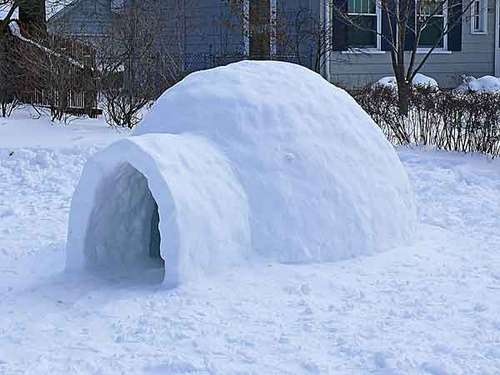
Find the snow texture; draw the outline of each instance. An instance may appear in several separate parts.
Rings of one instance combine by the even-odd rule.
[[[439,86],[436,80],[430,77],[424,75],[420,73],[417,73],[412,81],[413,86],[426,87],[434,88],[439,90]],[[390,88],[397,89],[397,82],[395,76],[388,76],[390,77],[385,77],[376,82],[375,85],[385,86]]]
[[[71,197],[85,162],[97,149],[123,137],[98,120],[78,120],[67,126],[52,126],[49,121],[20,118],[17,111],[14,118],[0,120],[0,374],[80,375],[180,375],[321,374],[344,375],[429,375],[439,373],[454,375],[500,375],[500,161],[483,156],[415,149],[398,149],[399,154],[415,192],[418,210],[417,239],[414,244],[370,256],[323,264],[287,265],[272,263],[234,268],[197,283],[170,290],[154,285],[140,285],[125,278],[105,279],[88,274],[78,275],[64,273],[66,231]]]
[[[248,209],[245,195],[228,161],[206,140],[197,136],[157,135],[151,134],[119,141],[94,157],[86,166],[72,202],[68,243],[68,269],[78,269],[83,263],[93,269],[103,268],[107,274],[111,271],[135,273],[153,268],[149,262],[150,236],[154,202],[158,202],[160,224],[159,229],[163,239],[160,251],[165,262],[166,284],[176,286],[188,277],[195,279],[201,271],[211,275],[221,268],[242,263],[251,247],[248,224]]]
[[[148,253],[138,245],[146,240],[151,227],[136,230],[151,212],[139,212],[134,208],[110,211],[110,200],[119,199],[124,207],[136,191],[119,191],[116,198],[113,190],[122,176],[123,164],[129,164],[146,177],[151,193],[159,208],[161,244],[161,255],[166,264],[165,283],[172,286],[246,260],[262,258],[288,263],[335,261],[364,254],[371,254],[410,242],[416,226],[416,213],[414,199],[408,178],[393,148],[373,121],[346,92],[335,87],[316,74],[298,65],[273,62],[244,62],[193,74],[161,96],[132,137],[104,151],[86,167],[73,201],[68,242],[68,266],[72,269],[99,266],[138,264],[137,256]],[[118,253],[132,251],[136,256],[125,255],[119,260]]]
[[[468,92],[489,93],[496,93],[500,92],[500,78],[495,77],[487,75],[477,79],[471,76],[465,77],[464,82],[459,86],[455,90],[455,91],[464,93]]]

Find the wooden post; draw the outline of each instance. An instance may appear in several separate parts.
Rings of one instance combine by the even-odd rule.
[[[257,60],[265,60],[270,59],[271,55],[271,4],[270,0],[250,0],[249,25],[250,23],[250,58]]]

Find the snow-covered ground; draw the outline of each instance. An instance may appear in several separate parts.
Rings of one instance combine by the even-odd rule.
[[[13,119],[0,119],[0,374],[147,374],[156,375],[197,374],[360,374],[496,375],[500,372],[500,161],[482,157],[422,150],[400,149],[399,154],[409,174],[417,196],[419,213],[418,242],[410,247],[400,248],[374,256],[321,265],[276,265],[234,269],[207,280],[202,284],[189,284],[175,290],[123,280],[103,280],[90,277],[64,274],[65,246],[70,199],[85,160],[100,147],[127,135],[108,128],[99,120],[78,120],[66,127],[49,125],[45,120],[30,120],[23,114]]]

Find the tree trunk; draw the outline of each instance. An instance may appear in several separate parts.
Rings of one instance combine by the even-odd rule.
[[[402,115],[406,117],[408,116],[409,108],[409,98],[410,94],[411,86],[408,82],[404,81],[402,82],[398,82],[398,101],[399,111],[400,115]]]
[[[394,66],[395,77],[397,82],[398,94],[398,103],[399,111],[400,115],[407,116],[409,109],[409,99],[411,87],[411,83],[407,82],[405,72],[405,68],[403,64],[398,64]]]

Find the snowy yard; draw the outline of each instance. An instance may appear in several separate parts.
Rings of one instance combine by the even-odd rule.
[[[399,149],[399,155],[410,176],[417,198],[419,215],[418,242],[410,247],[395,249],[378,255],[328,264],[258,266],[231,270],[199,284],[189,284],[170,291],[159,286],[141,285],[124,280],[100,280],[89,276],[64,274],[65,246],[70,200],[85,160],[99,148],[126,135],[117,133],[96,120],[77,121],[66,127],[49,126],[44,120],[33,120],[17,115],[16,119],[0,119],[0,374],[158,374],[362,374],[495,375],[500,373],[500,162],[485,157],[420,150]]]

